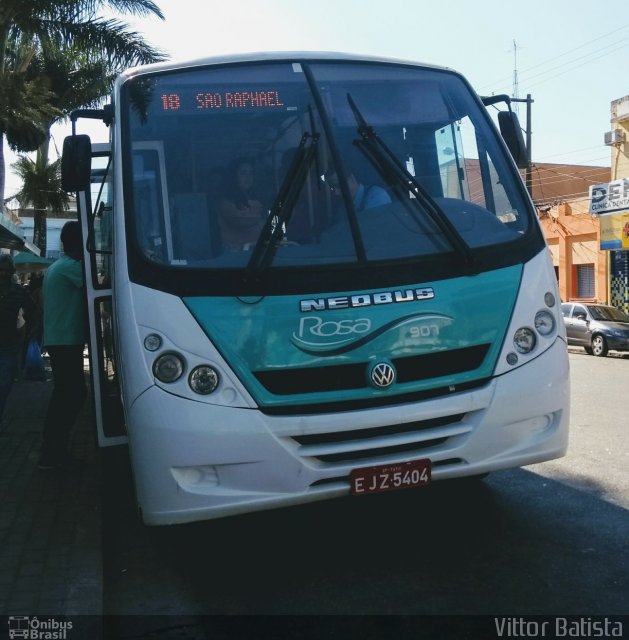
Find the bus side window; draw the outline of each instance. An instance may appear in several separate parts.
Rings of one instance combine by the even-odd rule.
[[[111,278],[113,239],[113,178],[109,156],[97,156],[92,159],[92,167],[90,197],[90,205],[92,209],[89,228],[88,245],[92,261],[92,271],[93,285],[95,289],[107,288],[111,287]]]
[[[144,253],[150,260],[158,262],[169,262],[173,259],[172,250],[172,226],[169,218],[170,214],[163,145],[162,141],[145,141],[136,145],[132,153],[134,202],[136,221],[136,230],[138,242]]]
[[[144,252],[151,259],[155,261],[162,261],[166,259],[164,241],[162,234],[160,219],[162,215],[156,190],[156,181],[153,174],[145,174],[140,176],[136,176],[134,181],[137,234]]]

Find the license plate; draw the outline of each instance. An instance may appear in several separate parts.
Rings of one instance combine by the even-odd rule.
[[[350,474],[350,494],[355,495],[362,495],[417,487],[426,485],[431,482],[431,462],[428,458],[409,462],[361,468],[352,470]]]

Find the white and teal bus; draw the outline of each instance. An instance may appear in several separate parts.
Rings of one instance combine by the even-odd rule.
[[[128,70],[116,81],[111,106],[73,113],[73,133],[64,144],[63,177],[65,188],[78,192],[86,248],[85,263],[92,335],[90,348],[100,444],[128,444],[138,503],[146,524],[182,523],[348,495],[361,496],[535,463],[565,455],[569,420],[569,374],[566,343],[554,270],[531,202],[518,172],[526,154],[517,120],[507,104],[494,123],[489,112],[502,97],[479,98],[461,75],[449,69],[402,61],[328,53],[264,53],[159,64]],[[245,203],[235,205],[251,216],[241,243],[235,239],[225,203],[233,193],[229,169],[237,159],[245,159],[250,179]],[[80,117],[102,118],[110,127],[110,143],[98,146],[76,131]]]

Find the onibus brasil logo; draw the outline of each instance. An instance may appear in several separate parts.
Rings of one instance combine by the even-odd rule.
[[[73,627],[73,622],[64,620],[58,620],[54,618],[40,618],[36,616],[9,616],[8,620],[9,640],[25,639],[30,640],[67,640],[69,637],[68,633]]]

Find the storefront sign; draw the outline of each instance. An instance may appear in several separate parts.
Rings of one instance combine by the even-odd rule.
[[[620,213],[608,215],[602,215],[600,218],[600,246],[601,250],[629,250],[629,211],[625,211],[624,213]]]
[[[589,213],[596,215],[605,215],[625,211],[629,211],[629,178],[622,178],[612,182],[589,186]]]

